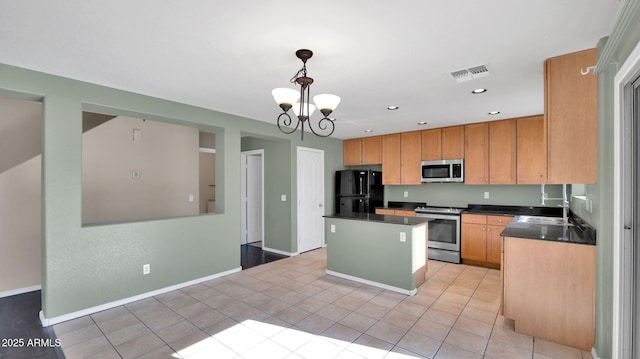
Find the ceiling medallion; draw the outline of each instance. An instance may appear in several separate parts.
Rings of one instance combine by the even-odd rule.
[[[301,131],[301,140],[304,139],[305,122],[307,122],[311,132],[320,137],[326,137],[331,136],[335,128],[334,119],[328,117],[335,109],[341,100],[339,96],[328,94],[320,94],[313,97],[314,104],[309,104],[310,86],[314,80],[307,76],[306,62],[313,56],[313,51],[305,49],[296,50],[296,55],[303,63],[303,67],[291,78],[290,82],[298,85],[300,90],[294,90],[290,88],[276,88],[272,92],[275,101],[283,111],[277,118],[277,125],[281,132],[286,134],[290,134],[294,132],[300,127]],[[314,127],[310,119],[317,106],[324,117],[320,119]],[[297,118],[296,126],[292,126],[293,120],[287,111],[292,109]]]

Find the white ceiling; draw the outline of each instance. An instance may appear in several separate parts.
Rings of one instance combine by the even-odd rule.
[[[204,0],[163,1],[159,0],[60,0],[0,0],[0,63],[8,64],[274,123],[279,111],[271,95],[272,88],[289,86],[289,80],[303,64],[293,55],[296,49],[309,48],[315,53],[307,65],[309,75],[315,79],[311,94],[334,93],[343,100],[332,116],[337,118],[335,137],[348,138],[539,114],[543,112],[543,61],[547,58],[596,46],[599,39],[610,34],[624,1],[615,0],[467,0],[447,1],[403,0],[397,1],[365,0],[240,0],[236,1]],[[491,76],[458,84],[449,76],[450,72],[486,63]],[[483,86],[489,90],[484,95],[471,95],[470,90]],[[502,111],[497,117],[487,115],[492,110]],[[397,111],[385,110],[390,105],[401,106]],[[417,126],[418,121],[428,121],[428,126]]]

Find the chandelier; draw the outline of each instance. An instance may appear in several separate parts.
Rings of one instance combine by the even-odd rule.
[[[310,86],[314,80],[307,76],[306,61],[313,56],[313,51],[305,49],[299,49],[295,54],[303,63],[303,67],[291,78],[290,82],[298,85],[301,89],[297,90],[289,88],[276,88],[271,92],[276,102],[283,111],[277,118],[277,125],[281,132],[286,134],[290,134],[294,132],[300,127],[301,131],[301,140],[304,140],[305,122],[313,134],[320,137],[329,137],[334,131],[335,127],[334,123],[335,119],[327,117],[335,110],[340,101],[340,97],[329,94],[320,94],[313,97],[314,104],[309,104]],[[319,120],[315,126],[311,122],[310,117],[316,109],[316,106],[324,117]],[[291,108],[297,118],[296,126],[292,126],[293,122],[292,118],[288,112]]]

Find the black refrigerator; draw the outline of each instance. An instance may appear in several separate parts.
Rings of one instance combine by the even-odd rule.
[[[347,215],[355,213],[374,213],[376,207],[383,207],[383,195],[382,172],[378,171],[364,170],[344,170],[335,172],[335,189],[336,193],[335,210],[335,214]]]

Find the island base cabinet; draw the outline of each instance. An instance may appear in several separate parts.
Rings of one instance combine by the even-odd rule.
[[[504,289],[504,316],[515,321],[515,330],[521,333],[588,351],[592,348],[594,342],[595,314],[595,246],[539,240],[505,237],[503,244],[503,261],[502,266]]]

